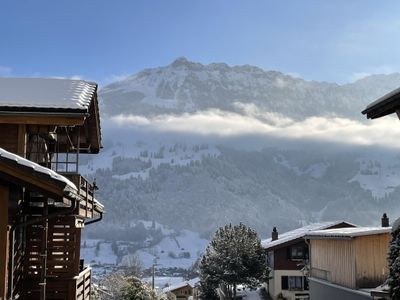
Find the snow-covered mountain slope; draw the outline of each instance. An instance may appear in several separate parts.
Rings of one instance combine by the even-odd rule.
[[[370,76],[350,84],[340,85],[325,82],[307,81],[274,71],[266,71],[257,67],[248,65],[240,66],[229,66],[223,63],[215,63],[207,65],[189,61],[184,58],[179,58],[169,65],[157,68],[145,70],[120,81],[107,85],[99,91],[104,115],[129,114],[151,116],[168,113],[175,114],[213,109],[242,113],[247,113],[254,106],[260,110],[284,115],[296,119],[302,119],[306,117],[333,115],[360,118],[360,112],[365,106],[369,102],[400,85],[400,74]]]
[[[172,228],[189,230],[207,237],[219,226],[231,222],[243,222],[257,229],[264,239],[275,225],[281,231],[292,229],[310,222],[341,219],[365,225],[376,225],[385,210],[393,219],[400,211],[396,202],[400,184],[400,161],[395,150],[387,150],[365,143],[361,146],[336,144],[345,137],[349,140],[366,140],[358,137],[351,137],[353,126],[363,126],[360,112],[369,102],[400,85],[400,74],[374,75],[346,85],[302,80],[274,71],[267,71],[251,66],[229,66],[225,64],[204,65],[181,58],[167,66],[146,70],[100,89],[100,95],[104,148],[99,155],[82,158],[81,172],[96,180],[100,188],[98,196],[105,205],[107,213],[103,221],[89,230],[99,239],[103,235],[120,241],[121,228],[126,228],[125,235],[132,234],[131,223],[137,220],[154,220]],[[224,128],[225,122],[210,122],[209,111],[217,111],[218,121],[230,117],[230,128]],[[114,126],[116,118],[120,115],[131,115],[133,121]],[[214,134],[217,130],[229,133],[246,126],[240,135]],[[302,139],[302,134],[312,128],[317,138]],[[189,116],[195,116],[196,121],[208,130],[196,130]],[[346,125],[339,130],[326,131],[333,123]],[[330,141],[320,138],[327,134],[339,135]],[[262,134],[251,130],[260,127],[272,134]],[[346,119],[319,118],[315,116],[339,116]],[[134,236],[139,239],[142,233],[136,229]],[[287,126],[296,122],[304,122],[301,126]],[[362,128],[359,132],[366,134],[370,128]],[[174,127],[172,131],[167,125],[172,120]],[[284,135],[291,129],[291,135]],[[168,239],[159,242],[170,243]],[[271,128],[270,124],[280,124]],[[150,254],[144,250],[143,256]]]
[[[178,145],[176,152],[167,150],[164,158],[157,158],[158,148],[141,142],[140,147],[119,157],[118,145],[103,153],[114,152],[112,164],[102,165],[106,169],[95,169],[96,163],[88,162],[90,172],[88,176],[95,178],[100,188],[98,196],[108,209],[103,223],[96,226],[100,231],[111,224],[129,224],[130,220],[140,219],[155,220],[176,229],[185,229],[206,234],[212,233],[217,227],[230,222],[236,223],[243,222],[255,228],[265,237],[273,226],[277,226],[284,231],[311,222],[341,219],[364,225],[376,225],[383,211],[396,213],[396,207],[391,206],[396,203],[400,180],[400,160],[395,151],[367,148],[344,147],[337,149],[312,144],[295,149],[273,147],[256,150],[246,150],[208,144],[200,151],[198,147]],[[153,149],[145,159],[141,155],[143,149]],[[137,167],[139,161],[146,161],[142,169]]]

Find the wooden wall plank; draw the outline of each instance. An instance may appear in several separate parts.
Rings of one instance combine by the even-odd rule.
[[[356,283],[355,280],[355,267],[354,246],[351,240],[311,240],[311,268],[316,268],[316,269],[328,272],[328,279],[330,282],[351,288],[355,288]]]
[[[4,124],[0,124],[0,147],[8,151],[13,153],[17,153],[18,151],[18,125]]]
[[[24,124],[19,124],[18,127],[18,149],[17,154],[25,158],[26,156],[26,125]]]
[[[357,288],[370,288],[375,287],[383,283],[386,279],[388,273],[387,258],[389,248],[389,244],[391,237],[389,233],[358,237],[354,240],[356,247],[356,284]]]

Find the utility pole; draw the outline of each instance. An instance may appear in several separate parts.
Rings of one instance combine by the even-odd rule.
[[[155,267],[161,264],[157,264],[157,258],[154,258],[152,268],[152,287],[153,291],[155,288]]]
[[[155,288],[155,265],[157,264],[153,263],[152,268],[152,290],[156,289]]]

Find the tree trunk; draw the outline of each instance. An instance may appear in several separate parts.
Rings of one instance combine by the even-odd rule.
[[[233,284],[233,299],[236,300],[236,284],[237,283]]]

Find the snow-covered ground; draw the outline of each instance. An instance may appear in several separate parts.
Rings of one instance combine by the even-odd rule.
[[[184,279],[183,277],[179,277],[161,276],[155,276],[155,287],[160,290],[164,288],[164,287],[171,286],[178,284],[184,281]],[[143,278],[144,281],[150,284],[152,283],[152,277],[147,277]]]
[[[349,182],[358,182],[363,189],[371,191],[372,195],[378,199],[383,198],[388,194],[394,191],[395,187],[400,183],[400,159],[398,155],[394,153],[382,155],[383,154],[369,152],[361,156],[358,160],[360,166],[360,170],[357,175],[352,178]]]
[[[84,262],[93,265],[116,265],[117,261],[117,257],[112,249],[112,242],[107,242],[103,240],[93,239],[87,239],[83,241],[81,249],[81,257],[86,261]]]
[[[140,250],[136,253],[141,261],[143,262],[145,268],[150,268],[155,261],[161,268],[172,268],[174,267],[186,269],[190,268],[200,256],[207,246],[208,242],[207,240],[200,238],[199,234],[188,230],[183,230],[178,236],[172,235],[163,238],[159,244],[153,247]]]
[[[201,255],[207,246],[209,241],[200,237],[198,233],[188,230],[184,230],[177,232],[158,223],[154,223],[149,221],[139,221],[148,229],[154,227],[160,230],[164,236],[159,243],[153,246],[147,246],[143,245],[141,249],[133,253],[129,253],[129,248],[133,248],[138,246],[135,242],[129,241],[110,241],[95,239],[86,239],[82,242],[81,255],[85,262],[93,267],[95,273],[101,274],[110,269],[115,269],[129,266],[132,257],[137,257],[142,265],[145,269],[151,268],[155,262],[157,269],[165,269],[176,268],[187,269],[191,267]]]
[[[248,291],[244,292],[244,299],[249,300],[259,300],[263,299],[259,293],[258,289],[257,291]]]

